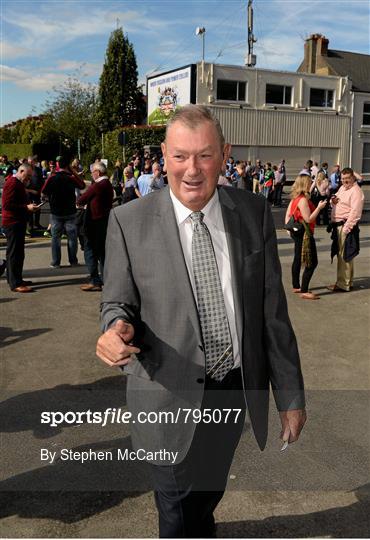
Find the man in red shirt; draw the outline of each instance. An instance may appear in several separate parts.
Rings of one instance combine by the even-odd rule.
[[[85,236],[84,251],[85,261],[89,271],[90,277],[90,283],[81,286],[81,289],[86,292],[101,291],[103,282],[103,275],[105,256],[105,242],[107,230],[109,214],[112,207],[113,197],[114,194],[112,185],[106,173],[106,165],[102,162],[97,162],[92,165],[92,177],[94,181],[82,196],[78,198],[77,205],[82,206],[87,205],[85,218]]]
[[[6,253],[7,267],[7,280],[11,290],[15,292],[24,293],[31,292],[30,282],[25,282],[22,277],[23,267],[25,254],[24,245],[27,221],[29,212],[36,212],[39,208],[32,203],[29,203],[26,191],[26,187],[29,183],[32,176],[32,168],[27,164],[22,164],[15,175],[7,178],[3,188],[2,203],[2,221],[3,229],[7,239],[7,249]]]

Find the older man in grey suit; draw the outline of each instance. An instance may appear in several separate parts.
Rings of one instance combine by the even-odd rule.
[[[245,191],[217,188],[218,177],[230,153],[230,146],[225,143],[220,125],[206,107],[190,105],[179,110],[168,124],[165,141],[162,146],[170,187],[118,208],[111,213],[107,238],[106,261],[102,309],[103,333],[97,344],[97,355],[110,366],[121,366],[127,375],[127,402],[135,420],[142,414],[165,412],[172,421],[142,424],[136,421],[131,425],[134,450],[145,449],[153,477],[161,537],[213,537],[215,530],[213,512],[223,495],[231,462],[240,437],[247,408],[258,444],[262,450],[266,444],[269,391],[271,385],[282,423],[281,437],[284,441],[295,442],[305,422],[303,383],[295,337],[288,316],[277,251],[276,236],[271,214],[265,200]]]

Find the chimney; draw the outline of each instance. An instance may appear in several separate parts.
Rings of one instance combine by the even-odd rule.
[[[327,56],[329,40],[324,36],[320,34],[312,34],[306,41],[304,47],[304,61],[305,71],[308,73],[316,73],[318,64],[320,64],[320,57]]]
[[[328,50],[328,45],[329,41],[326,37],[321,35],[318,39],[317,54],[317,56],[327,56]]]

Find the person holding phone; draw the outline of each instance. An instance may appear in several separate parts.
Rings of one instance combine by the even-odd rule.
[[[2,220],[3,228],[7,241],[6,257],[7,267],[7,280],[10,288],[13,292],[22,293],[28,293],[32,291],[31,282],[23,280],[22,274],[25,255],[25,251],[24,247],[27,222],[30,213],[37,212],[38,208],[35,204],[29,202],[26,189],[31,180],[33,171],[31,166],[27,164],[22,164],[19,168],[16,174],[8,178],[4,185],[2,199]]]
[[[299,222],[304,226],[295,232],[290,233],[295,245],[294,256],[291,272],[292,274],[292,284],[294,293],[300,293],[301,299],[314,300],[318,300],[320,296],[309,291],[309,284],[318,262],[316,246],[314,235],[315,222],[318,215],[327,204],[326,200],[319,201],[317,207],[311,202],[310,198],[311,178],[307,175],[298,175],[292,187],[291,196],[291,200],[288,206],[285,217],[285,225],[293,215],[295,221]],[[303,261],[304,270],[300,281],[300,273]]]
[[[360,241],[358,224],[361,218],[364,204],[364,194],[357,182],[356,174],[353,169],[348,167],[343,169],[341,173],[341,186],[337,192],[331,199],[331,204],[332,208],[330,230],[333,232],[331,237],[333,241],[331,252],[333,258],[337,254],[337,278],[335,283],[326,287],[333,292],[348,292],[353,289],[354,271],[354,259],[359,252],[359,245]]]

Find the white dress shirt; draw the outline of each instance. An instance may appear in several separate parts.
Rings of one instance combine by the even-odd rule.
[[[210,233],[216,258],[218,269],[229,325],[233,348],[234,360],[234,368],[240,366],[240,355],[236,327],[235,312],[231,276],[231,270],[229,252],[217,189],[214,194],[205,207],[201,210],[204,215],[203,221],[206,225]],[[193,223],[190,217],[192,211],[183,205],[170,190],[170,194],[173,205],[178,226],[181,244],[194,296],[197,301],[197,298],[192,265],[192,245]]]

